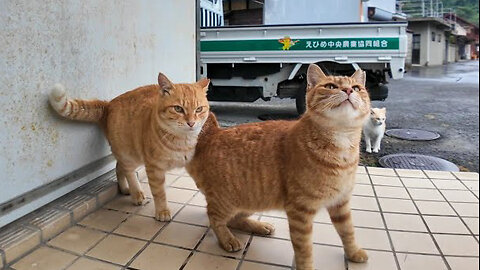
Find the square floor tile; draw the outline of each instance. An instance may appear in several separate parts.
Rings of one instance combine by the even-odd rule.
[[[204,195],[200,192],[199,191],[189,203],[191,205],[195,205],[205,207],[207,206],[207,203]]]
[[[353,190],[352,194],[354,195],[367,196],[374,197],[374,194],[372,186],[370,185],[356,184]]]
[[[450,266],[452,270],[475,270],[479,269],[479,258],[474,258],[454,257],[446,257],[446,259]]]
[[[165,186],[167,187],[169,186],[174,182],[180,177],[179,175],[175,175],[167,173],[166,175],[165,173]]]
[[[396,252],[424,253],[427,254],[439,254],[439,252],[435,245],[434,241],[430,235],[426,233],[422,233],[404,232],[391,231],[390,234],[393,244],[395,248]]]
[[[140,206],[136,205],[133,204],[130,195],[121,195],[115,199],[105,205],[103,208],[117,210],[117,211],[121,211],[127,213],[131,213],[135,212],[140,209]]]
[[[442,251],[444,255],[449,256],[478,256],[479,252],[479,246],[477,242],[473,236],[453,235],[447,235],[433,234]]]
[[[103,209],[99,209],[86,217],[78,223],[88,227],[95,228],[104,231],[110,232],[115,228],[128,217],[128,214],[119,211]]]
[[[287,219],[287,216],[285,211],[275,210],[269,210],[271,211],[267,211],[263,212],[263,216],[268,216],[282,218]]]
[[[473,234],[478,235],[479,233],[479,218],[463,218],[464,221],[473,233]]]
[[[187,270],[211,269],[231,270],[235,270],[240,261],[223,257],[207,254],[197,252],[193,256],[189,261],[184,269]]]
[[[381,176],[373,175],[372,174],[371,179],[374,185],[381,185],[392,186],[403,187],[403,185],[399,178],[398,177],[386,176]]]
[[[479,181],[463,181],[463,184],[470,190],[474,190],[478,191],[479,189]]]
[[[186,248],[193,249],[200,240],[208,228],[179,223],[171,222],[167,224],[160,234],[155,238],[155,242],[164,243],[181,247]]]
[[[317,222],[331,224],[331,220],[329,215],[326,209],[325,208],[321,208],[314,217],[314,222]]]
[[[179,203],[185,203],[192,199],[193,197],[198,191],[182,189],[174,188],[175,187],[170,187],[166,189],[166,192],[168,201]]]
[[[405,188],[401,187],[397,187],[379,186],[375,186],[375,190],[378,197],[394,198],[401,199],[410,199],[410,198]]]
[[[12,265],[12,268],[16,270],[59,270],[63,269],[75,260],[78,257],[52,248],[44,247],[40,247],[29,254],[16,263]]]
[[[324,269],[327,265],[329,270],[345,270],[345,264],[344,253],[343,248],[326,246],[318,245],[314,245],[313,251],[314,261],[314,269]]]
[[[121,267],[111,264],[99,261],[83,258],[78,259],[76,262],[66,269],[67,270],[119,270],[122,268]]]
[[[148,270],[171,269],[179,269],[183,265],[190,253],[190,251],[172,247],[164,246],[152,243],[135,259],[131,265],[131,267],[135,269]]]
[[[174,182],[170,185],[172,187],[183,188],[185,189],[198,190],[198,189],[194,181],[191,177],[183,176],[181,176]]]
[[[67,250],[71,251],[78,254],[82,254],[92,247],[102,239],[106,235],[105,233],[77,226],[74,226],[65,231],[53,239],[48,242],[50,245]]]
[[[478,181],[479,179],[479,174],[475,172],[454,172],[454,173],[459,179],[464,180],[474,180]]]
[[[231,253],[226,251],[222,248],[220,246],[216,236],[213,231],[214,230],[209,230],[209,231],[198,247],[197,250],[204,252],[223,256],[234,257],[239,259],[241,258],[246,245],[250,237],[251,236],[237,231],[231,231],[238,239],[242,244],[242,250],[237,252]]]
[[[254,236],[244,259],[276,264],[288,266],[292,265],[294,257],[294,254],[291,242],[286,240],[274,239]]]
[[[146,242],[129,238],[113,235],[109,235],[96,246],[91,250],[87,254],[87,255],[95,258],[114,263],[124,265],[131,260],[134,256],[146,243]]]
[[[263,222],[266,222],[272,224],[275,228],[275,230],[273,236],[277,238],[290,239],[289,227],[287,219],[270,217],[266,216],[262,216],[260,220]]]
[[[442,193],[446,198],[449,202],[469,202],[478,203],[479,201],[470,191],[466,191],[448,190],[441,190]]]
[[[139,238],[145,240],[150,240],[165,224],[165,222],[160,222],[154,219],[154,218],[136,215],[132,215],[113,232],[115,233],[135,238]]]
[[[391,247],[389,239],[387,234],[385,230],[370,229],[362,228],[355,228],[355,235],[357,242],[362,248],[373,249],[383,250],[387,251],[391,251]]]
[[[460,180],[446,180],[434,179],[432,180],[436,187],[441,190],[465,190],[467,189]]]
[[[435,189],[435,187],[429,178],[402,178],[402,182],[404,183],[405,187],[410,188],[422,188]]]
[[[208,226],[209,224],[209,220],[207,214],[207,209],[203,207],[200,207],[187,205],[175,216],[174,220],[187,223],[199,225]]]
[[[368,167],[367,169],[369,174],[372,175],[390,176],[397,176],[394,170],[392,169],[387,168],[373,167]]]
[[[151,199],[153,198],[153,195],[151,191],[150,187],[148,183],[142,183],[140,184],[145,197]]]
[[[473,203],[450,203],[460,216],[465,217],[479,217],[479,204]]]
[[[290,267],[282,267],[274,266],[266,264],[257,263],[253,262],[243,261],[239,270],[283,270],[290,269]]]
[[[452,208],[450,206],[447,202],[435,201],[417,201],[415,202],[421,213],[421,214],[426,215],[445,215],[443,216],[452,215],[456,215]]]
[[[371,184],[370,179],[370,177],[366,174],[357,174],[355,179],[357,184],[366,184],[370,185]]]
[[[435,179],[456,179],[456,178],[451,172],[445,171],[434,171],[424,170],[425,174],[430,178]]]
[[[441,270],[446,270],[448,269],[445,264],[441,256],[425,255],[408,254],[402,253],[397,253],[398,258],[401,270],[425,270],[428,265],[428,269]]]
[[[425,227],[424,223],[419,215],[399,214],[395,214],[385,213],[384,215],[387,226],[390,230],[395,230],[423,232],[427,232],[427,228]]]
[[[151,217],[155,217],[155,206],[153,201],[151,200],[141,207],[141,209],[136,212],[137,215],[141,215]],[[168,208],[170,209],[172,218],[179,210],[180,210],[183,205],[181,204],[171,202],[167,202]]]
[[[409,213],[415,214],[419,213],[418,212],[415,206],[411,200],[399,199],[379,198],[379,201],[383,212]]]
[[[188,174],[185,168],[177,168],[173,169],[167,172],[169,174],[183,176],[188,176]]]
[[[419,170],[401,169],[395,169],[397,173],[400,177],[404,177],[419,178],[424,178],[427,176],[422,172],[424,171]]]
[[[342,246],[342,243],[340,238],[337,232],[332,224],[323,224],[315,223],[313,227],[313,241],[314,243],[331,245]]]
[[[352,196],[350,203],[352,209],[363,210],[379,211],[379,209],[377,201],[374,197]]]
[[[409,192],[413,200],[420,200],[439,201],[444,201],[444,199],[440,193],[439,191],[432,189],[425,189],[409,188]]]
[[[357,169],[356,173],[359,174],[366,174],[367,172],[365,167],[363,166],[358,166]]]
[[[468,230],[460,219],[461,218],[455,217],[430,216],[424,216],[425,222],[426,220],[427,225],[432,233],[442,233],[463,234],[469,234]]]
[[[352,210],[352,217],[354,226],[359,227],[363,227],[378,228],[382,229],[384,228],[384,224],[382,219],[380,213],[376,212],[364,211]]]
[[[365,263],[358,263],[348,262],[349,270],[393,270],[397,269],[394,255],[390,252],[372,251],[366,251],[369,256],[369,260]]]

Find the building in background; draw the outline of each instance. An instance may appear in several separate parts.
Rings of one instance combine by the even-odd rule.
[[[451,41],[455,43],[458,49],[458,58],[467,60],[474,59],[478,59],[479,51],[479,27],[476,25],[464,19],[453,13],[444,14],[444,19],[451,24],[453,33],[456,38]]]

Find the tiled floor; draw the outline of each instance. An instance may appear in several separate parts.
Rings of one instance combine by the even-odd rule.
[[[227,253],[218,246],[216,238],[208,227],[204,197],[197,189],[192,179],[182,169],[170,173],[167,178],[167,194],[174,221],[167,223],[158,222],[153,219],[153,203],[150,198],[143,206],[132,206],[128,196],[120,196],[89,215],[73,226],[12,264],[10,269],[21,270],[98,270],[131,269],[151,270],[164,269],[207,270],[213,269],[276,270],[293,268],[293,252],[289,237],[287,221],[283,212],[273,211],[259,214],[253,217],[274,224],[277,232],[271,237],[262,237],[234,232],[244,244],[244,249],[237,253]],[[479,221],[478,174],[472,173],[429,172],[359,167],[357,182],[352,203],[354,222],[359,243],[369,251],[370,259],[367,264],[356,264],[345,261],[340,240],[324,211],[320,211],[315,219],[313,240],[316,268],[328,270],[394,270],[439,270],[443,269],[464,270],[479,269]]]

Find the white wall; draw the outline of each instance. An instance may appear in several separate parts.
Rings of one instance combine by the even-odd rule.
[[[59,82],[65,84],[72,97],[109,99],[138,86],[155,83],[159,71],[163,72],[175,82],[192,82],[195,78],[195,0],[160,1],[68,0],[0,0],[0,105],[2,112],[0,116],[0,170],[2,174],[0,182],[0,204],[24,193],[50,182],[109,154],[109,147],[97,126],[66,121],[57,117],[49,107],[47,101],[47,94],[54,83]]]

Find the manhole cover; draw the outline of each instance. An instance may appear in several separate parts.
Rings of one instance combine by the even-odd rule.
[[[294,114],[282,113],[284,114],[278,113],[280,114],[265,114],[258,116],[259,119],[264,121],[271,120],[294,120],[299,118],[299,116],[298,114]]]
[[[388,136],[406,140],[419,141],[427,141],[434,140],[440,138],[440,135],[437,133],[429,131],[414,129],[392,129],[385,131]]]
[[[379,162],[382,167],[392,168],[407,169],[434,170],[439,171],[459,171],[459,168],[454,164],[446,160],[431,156],[422,155],[414,154],[391,154],[383,157],[379,159]]]

